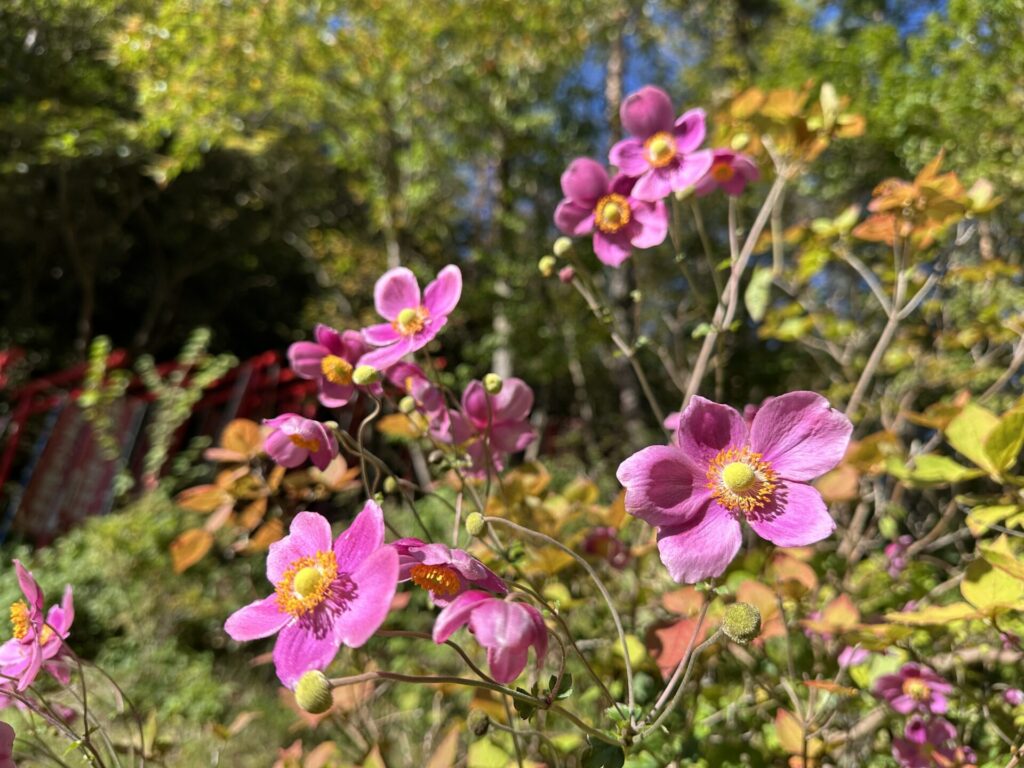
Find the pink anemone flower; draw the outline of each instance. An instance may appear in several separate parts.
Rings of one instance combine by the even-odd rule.
[[[525,449],[537,436],[528,421],[534,398],[532,388],[519,378],[511,377],[503,382],[502,390],[496,395],[488,394],[480,380],[472,380],[464,391],[461,399],[462,411],[450,411],[451,428],[450,433],[451,441],[465,449],[471,460],[470,474],[476,476],[485,475],[489,468],[498,471],[504,467],[504,457]]]
[[[442,543],[426,543],[416,538],[403,538],[392,543],[399,555],[399,582],[410,581],[429,592],[435,605],[446,606],[457,596],[474,587],[503,595],[508,593],[506,582],[476,558],[463,550],[450,548]]]
[[[443,392],[433,385],[420,367],[412,363],[400,362],[388,368],[385,372],[387,378],[415,401],[417,411],[425,418],[429,430],[437,439],[446,441],[450,428],[450,417]]]
[[[967,747],[952,746],[957,734],[953,724],[941,717],[926,722],[919,715],[908,720],[903,737],[893,739],[893,755],[902,768],[968,768],[975,763],[976,757],[973,751]]]
[[[265,450],[275,462],[286,468],[298,467],[308,459],[320,470],[324,470],[339,453],[337,440],[324,424],[292,413],[286,413],[264,422],[271,430],[264,443]]]
[[[821,496],[809,482],[833,468],[843,458],[853,426],[844,415],[830,407],[826,399],[813,392],[794,392],[767,400],[748,425],[735,409],[695,396],[680,417],[677,435],[671,445],[647,447],[621,463],[616,475],[626,490],[625,505],[628,512],[657,527],[660,556],[674,580],[683,583],[692,583],[722,574],[738,552],[742,539],[741,521],[745,520],[758,535],[782,547],[806,546],[829,536],[836,527]]]
[[[576,158],[561,176],[561,185],[565,198],[559,203],[554,216],[557,227],[565,234],[579,236],[593,233],[593,248],[598,259],[609,266],[618,267],[630,256],[632,247],[643,249],[657,246],[663,242],[668,232],[667,212],[663,202],[643,202],[633,194],[634,179],[621,174],[610,180],[606,171],[600,164],[590,158]]]
[[[357,388],[352,379],[354,370],[360,359],[368,350],[359,332],[350,330],[341,332],[320,323],[315,328],[315,342],[303,341],[292,344],[287,351],[291,367],[299,377],[316,381],[318,388],[318,399],[325,407],[336,408],[346,406],[357,394]]]
[[[33,683],[42,668],[63,683],[67,683],[70,673],[61,658],[67,655],[63,643],[69,635],[74,616],[72,588],[67,585],[61,603],[52,606],[43,616],[44,595],[33,576],[19,561],[14,560],[15,568],[20,586],[25,599],[14,603],[10,610],[13,637],[0,646],[0,673],[5,678],[17,681],[16,690],[23,691]]]
[[[16,768],[13,758],[13,747],[15,739],[15,732],[12,726],[5,722],[0,722],[0,768]]]
[[[460,627],[467,625],[479,644],[487,649],[488,664],[494,680],[505,685],[516,679],[527,666],[529,647],[534,647],[538,668],[544,660],[548,642],[547,628],[539,611],[528,604],[498,598],[481,591],[471,590],[462,593],[443,609],[436,619],[432,637],[437,644],[443,643]]]
[[[712,166],[695,187],[695,195],[704,196],[720,189],[730,196],[739,196],[749,184],[760,178],[760,172],[755,162],[747,155],[727,149],[714,149]]]
[[[450,265],[442,269],[435,280],[428,284],[422,295],[415,275],[408,268],[400,267],[389,270],[377,281],[374,291],[374,301],[377,312],[389,322],[364,328],[362,334],[365,341],[376,349],[365,354],[359,363],[383,370],[396,363],[406,355],[422,348],[437,336],[460,299],[462,287],[462,276],[458,266]]]
[[[621,106],[620,115],[623,128],[632,136],[614,144],[609,155],[609,162],[626,175],[637,179],[633,192],[634,198],[651,202],[662,200],[674,191],[682,191],[695,186],[712,167],[713,158],[711,150],[698,150],[706,135],[705,114],[701,109],[688,110],[676,120],[671,100],[666,92],[654,86],[646,86],[626,97]]]
[[[267,562],[267,576],[276,592],[239,609],[227,619],[225,630],[235,641],[247,641],[278,634],[273,656],[278,678],[291,688],[306,671],[326,669],[342,646],[360,647],[369,639],[384,621],[397,588],[398,556],[393,547],[384,545],[384,522],[381,507],[369,500],[351,525],[331,543],[331,526],[322,515],[303,511],[293,519],[288,535],[270,546]]]
[[[942,714],[948,710],[947,695],[953,691],[953,686],[930,669],[915,663],[907,663],[896,673],[879,677],[876,682],[874,691],[875,695],[887,701],[896,713],[907,714],[916,711],[923,713]]]

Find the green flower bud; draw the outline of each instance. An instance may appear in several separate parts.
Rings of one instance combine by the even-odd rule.
[[[761,616],[757,608],[750,604],[740,602],[729,605],[726,609],[723,617],[722,628],[727,637],[740,644],[746,644],[758,636],[761,629]]]
[[[467,724],[470,731],[476,737],[483,737],[489,731],[489,718],[487,714],[481,710],[474,709],[469,712],[467,719]]]
[[[333,700],[330,682],[322,671],[312,670],[303,674],[296,686],[294,692],[298,706],[305,711],[314,714],[321,714],[329,710],[333,704]]]
[[[559,257],[564,255],[572,249],[573,241],[568,237],[562,236],[557,238],[553,245],[553,251],[555,255]]]
[[[399,402],[399,409],[401,413],[408,415],[416,411],[417,406],[415,400],[412,396],[406,395]]]
[[[502,389],[503,385],[503,381],[502,377],[495,373],[488,373],[483,380],[484,387],[487,393],[493,395],[497,395]]]
[[[367,365],[360,365],[354,371],[352,380],[356,385],[365,386],[377,382],[380,377],[379,371],[374,367]]]
[[[468,533],[473,536],[479,536],[483,531],[485,524],[484,517],[478,512],[472,512],[466,517],[465,526]]]
[[[554,256],[546,255],[539,260],[538,264],[538,268],[541,274],[545,277],[549,277],[552,275],[557,264],[557,261]]]
[[[383,485],[383,489],[386,494],[394,494],[398,489],[398,484],[393,476],[389,476],[384,479]]]

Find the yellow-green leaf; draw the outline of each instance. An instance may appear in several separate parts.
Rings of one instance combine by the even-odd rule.
[[[985,441],[984,446],[985,452],[998,472],[1006,472],[1014,466],[1024,444],[1024,408],[1019,408],[1007,412],[1000,418],[998,423],[992,430]]]
[[[1024,559],[1010,548],[1008,535],[1004,534],[988,545],[981,545],[979,548],[985,560],[996,568],[1019,580],[1024,580]]]
[[[990,411],[974,403],[968,403],[958,415],[952,419],[946,429],[946,439],[957,451],[991,474],[999,474],[985,450],[985,441],[999,423],[998,417]]]
[[[979,617],[978,611],[965,602],[958,602],[942,606],[927,606],[914,611],[904,612],[890,612],[885,615],[886,620],[893,623],[915,626],[942,625],[956,621],[964,620]]]
[[[977,537],[988,531],[991,526],[999,523],[1008,517],[1024,510],[1016,505],[977,506],[969,512],[966,521],[970,532]]]
[[[780,744],[785,751],[791,754],[799,754],[803,753],[804,730],[798,719],[787,710],[779,708],[775,720],[776,733]]]
[[[961,594],[972,605],[986,614],[992,614],[1024,607],[1024,581],[1014,578],[1004,571],[994,567],[984,559],[974,560],[967,568],[961,586]]]

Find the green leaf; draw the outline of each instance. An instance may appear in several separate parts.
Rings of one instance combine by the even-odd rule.
[[[1021,507],[1014,505],[977,506],[969,512],[966,521],[969,530],[976,537],[982,535],[989,530],[991,526],[999,523],[1010,516],[1023,511]]]
[[[999,474],[985,450],[985,441],[999,423],[998,417],[990,411],[973,403],[968,403],[960,413],[952,419],[946,429],[946,439],[953,448],[990,474]]]
[[[549,695],[553,695],[555,700],[560,700],[570,697],[573,691],[573,678],[571,673],[564,673],[558,691],[554,690],[555,686],[558,682],[557,675],[551,675],[549,679]]]
[[[532,703],[515,698],[512,702],[517,713],[522,720],[529,720],[534,714],[536,710],[536,706]],[[530,696],[529,692],[517,686],[516,691]]]
[[[1006,412],[999,420],[998,424],[991,431],[984,443],[985,454],[1000,473],[1008,471],[1013,468],[1024,444],[1024,407]]]
[[[984,472],[979,470],[966,467],[946,456],[931,454],[927,454],[916,457],[915,466],[908,472],[908,480],[924,483],[952,483],[983,476]]]
[[[764,318],[769,302],[773,277],[771,268],[761,267],[755,269],[744,293],[744,302],[748,313],[755,322],[760,322]]]
[[[1024,581],[1024,560],[1011,549],[1007,535],[1003,534],[992,543],[978,547],[987,562],[1015,578]]]
[[[956,621],[979,617],[977,611],[965,602],[958,602],[942,606],[928,606],[911,612],[892,612],[885,615],[886,620],[893,623],[915,626],[944,625]]]
[[[1024,607],[1024,582],[995,567],[984,559],[974,560],[967,568],[964,580],[961,584],[961,593],[968,602],[979,610],[987,614],[1000,613],[1006,610],[1014,610]]]
[[[622,768],[625,762],[625,756],[621,747],[603,742],[598,742],[585,749],[582,755],[580,764],[582,768]]]

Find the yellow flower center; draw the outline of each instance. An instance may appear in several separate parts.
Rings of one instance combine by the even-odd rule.
[[[29,610],[28,605],[23,601],[17,601],[10,606],[10,619],[13,637],[19,640],[23,639],[28,633],[30,627]]]
[[[728,510],[746,515],[759,511],[768,504],[777,485],[776,474],[769,464],[762,459],[762,454],[753,452],[748,448],[728,448],[719,452],[710,463],[706,475],[707,482],[706,486],[719,504]]]
[[[410,577],[414,584],[429,591],[434,595],[446,598],[451,597],[458,593],[460,586],[460,580],[458,575],[452,568],[442,565],[430,565],[416,564],[410,570]]]
[[[429,316],[429,312],[426,307],[421,306],[414,308],[406,308],[400,311],[396,320],[392,322],[392,326],[396,331],[405,336],[410,336],[422,331]]]
[[[306,556],[295,561],[282,577],[276,586],[277,601],[281,610],[298,618],[312,611],[328,597],[338,573],[337,561],[333,552],[318,552],[314,557]]]
[[[627,198],[620,194],[612,193],[601,198],[594,209],[595,223],[598,229],[603,232],[609,234],[617,232],[627,225],[631,219],[631,210]]]
[[[353,366],[347,360],[335,355],[326,355],[321,362],[321,370],[325,378],[332,383],[340,385],[348,385],[352,383]]]
[[[645,141],[644,146],[647,159],[652,166],[659,168],[667,165],[676,157],[677,150],[674,136],[668,132],[659,132],[650,137]]]
[[[732,165],[726,162],[717,162],[713,164],[710,172],[712,177],[717,183],[724,183],[729,181],[735,176],[735,171]]]
[[[904,694],[909,696],[916,701],[924,701],[928,699],[930,695],[930,688],[927,682],[919,678],[910,678],[904,681],[902,688]]]
[[[299,434],[293,434],[288,436],[290,441],[296,446],[308,451],[314,453],[320,450],[320,441],[315,438],[306,438]]]

